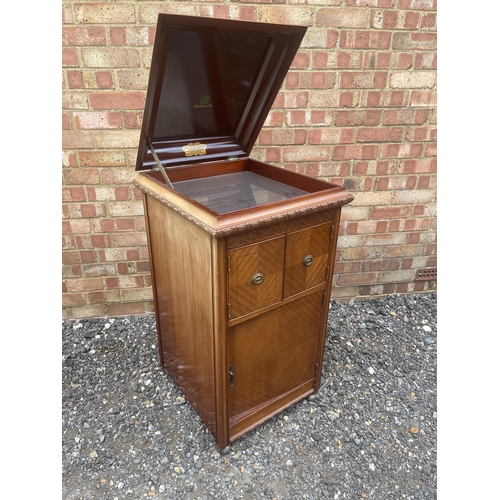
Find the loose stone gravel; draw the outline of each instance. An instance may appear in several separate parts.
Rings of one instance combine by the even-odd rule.
[[[398,295],[341,303],[332,302],[329,313],[321,389],[315,400],[300,402],[234,442],[228,455],[221,455],[212,436],[158,361],[155,322],[154,316],[136,316],[63,321],[63,349],[62,498],[111,500],[156,497],[164,499],[349,499],[436,499],[437,427],[436,378],[437,346],[436,293],[404,295]]]

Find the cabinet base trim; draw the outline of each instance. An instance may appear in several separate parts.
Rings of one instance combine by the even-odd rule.
[[[232,442],[244,434],[268,420],[285,409],[303,399],[314,392],[314,379],[311,380],[288,392],[276,398],[265,403],[233,417],[229,419],[229,429],[230,441]]]

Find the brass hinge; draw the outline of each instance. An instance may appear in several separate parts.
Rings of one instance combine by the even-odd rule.
[[[232,317],[231,316],[231,305],[232,304],[228,303],[228,318]]]
[[[326,272],[325,279],[327,282],[329,275],[329,266],[326,267]]]
[[[326,291],[323,295],[322,301],[322,305],[324,305],[326,300]]]
[[[333,239],[334,231],[335,226],[333,225],[331,226],[330,239]]]
[[[231,256],[228,256],[227,259],[227,271],[230,272],[231,268]]]
[[[232,366],[230,364],[229,369],[228,378],[228,382],[231,387],[234,386],[235,381],[235,377],[234,375]]]

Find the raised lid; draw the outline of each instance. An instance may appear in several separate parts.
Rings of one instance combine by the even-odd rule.
[[[136,170],[148,170],[157,165],[149,147],[152,146],[164,167],[210,161],[249,155],[305,33],[306,27],[208,18],[159,14],[137,159]]]

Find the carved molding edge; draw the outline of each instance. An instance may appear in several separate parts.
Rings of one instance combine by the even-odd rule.
[[[255,243],[270,238],[288,233],[297,230],[332,220],[335,214],[336,208],[331,208],[326,210],[310,214],[292,218],[288,220],[234,235],[228,236],[228,249],[232,249],[237,247]]]
[[[276,227],[281,223],[286,224],[289,220],[312,214],[323,213],[329,209],[333,209],[351,202],[355,197],[350,194],[344,197],[328,202],[275,215],[254,221],[247,222],[233,226],[217,230],[214,229],[151,190],[147,188],[135,180],[132,180],[134,185],[149,195],[156,199],[208,233],[213,237],[218,238],[226,237],[251,230],[253,234],[248,234],[248,238],[255,238],[254,242],[264,237],[264,233],[268,237],[279,233],[283,229]],[[299,228],[301,224],[312,223],[308,220],[298,221],[294,228]],[[231,242],[231,237],[227,244],[232,247],[241,245],[242,243]],[[324,221],[331,218],[325,215]],[[290,230],[289,226],[283,231]]]

